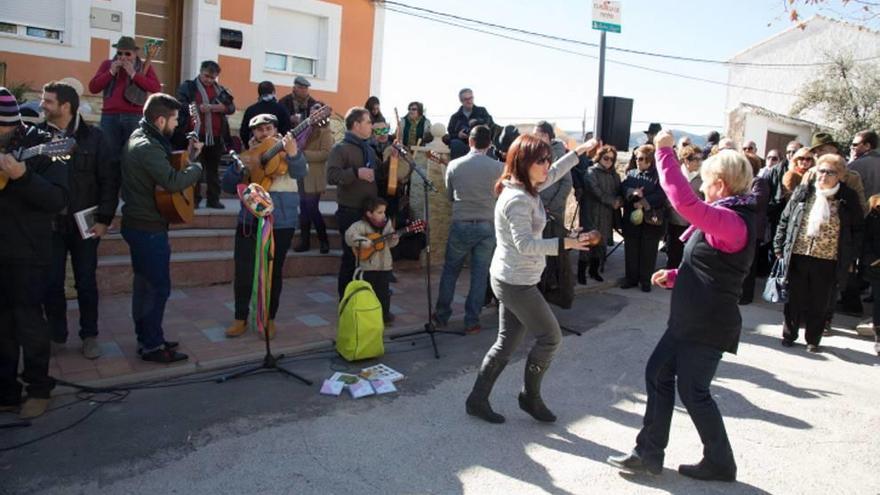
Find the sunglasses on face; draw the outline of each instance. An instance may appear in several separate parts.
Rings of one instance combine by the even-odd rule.
[[[117,51],[117,56],[132,56],[134,52],[130,51]]]
[[[609,161],[607,162],[613,161],[614,157],[610,155],[606,155],[602,157],[601,158],[600,160],[604,162],[605,161]]]
[[[702,161],[702,156],[691,156],[684,159],[687,161],[692,161],[690,162],[698,161]]]
[[[536,164],[550,163],[552,160],[552,156],[547,155],[547,156],[542,157],[536,161]]]
[[[766,158],[768,159],[766,160],[771,161],[778,161],[779,159],[779,157],[775,156],[770,156]]]
[[[851,144],[851,148],[852,146],[854,148],[859,146],[863,143],[859,142],[854,142],[852,143]]]
[[[418,112],[418,108],[416,107],[412,107],[408,109],[410,112]]]
[[[839,173],[835,170],[827,169],[823,168],[817,170],[817,174],[820,175],[825,175],[831,177],[836,177]]]
[[[756,149],[756,147],[752,147],[751,146],[747,147],[742,148],[746,151],[755,151]]]
[[[381,136],[388,135],[390,131],[390,128],[386,127],[381,127],[379,128],[373,129],[373,134],[377,136]]]
[[[795,161],[802,162],[813,162],[814,160],[813,158],[809,157],[798,157],[800,158],[796,158]]]

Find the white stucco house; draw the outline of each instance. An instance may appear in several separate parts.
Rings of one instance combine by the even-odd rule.
[[[790,110],[797,99],[796,94],[802,85],[816,78],[821,68],[814,66],[795,66],[799,64],[816,64],[826,62],[832,54],[849,52],[858,60],[880,57],[880,33],[849,23],[815,15],[804,22],[803,27],[793,26],[735,55],[728,61],[734,63],[773,64],[794,64],[787,67],[768,67],[741,65],[731,65],[729,69],[726,108],[728,126],[727,135],[737,141],[753,140],[758,144],[759,154],[764,155],[768,149],[784,148],[787,141],[795,138],[807,144],[814,130],[825,125],[823,115],[818,112],[809,112],[796,118],[790,116]]]

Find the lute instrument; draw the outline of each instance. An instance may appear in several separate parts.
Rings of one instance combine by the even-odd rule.
[[[73,150],[76,145],[76,140],[73,138],[66,138],[45,143],[31,147],[12,153],[16,160],[22,162],[37,156],[45,156],[55,160],[65,160],[69,158],[69,153]],[[6,172],[0,171],[0,190],[4,190],[10,179]]]
[[[389,234],[373,233],[365,235],[372,243],[368,246],[364,246],[360,247],[356,246],[351,248],[355,255],[360,261],[368,261],[376,252],[381,251],[386,248],[386,242],[390,240],[394,235],[400,236],[413,233],[421,232],[425,230],[425,220],[416,220],[408,225]]]
[[[259,183],[266,191],[271,187],[274,177],[288,174],[287,162],[281,154],[284,146],[281,136],[274,136],[264,140],[253,147],[241,153],[240,158],[249,174],[249,182]],[[325,105],[313,113],[301,123],[286,134],[294,139],[301,134],[312,125],[319,125],[328,119],[332,111],[331,107]]]
[[[189,223],[193,220],[195,206],[194,197],[194,188],[200,186],[198,181],[195,185],[178,192],[171,192],[158,185],[155,186],[154,195],[156,206],[160,214],[171,224]],[[184,170],[195,158],[195,152],[190,145],[188,150],[173,151],[170,161],[171,167],[178,171]],[[193,125],[193,131],[187,135],[190,144],[197,142],[201,126],[201,119],[199,115],[198,108],[195,103],[190,103],[189,108],[190,119]]]

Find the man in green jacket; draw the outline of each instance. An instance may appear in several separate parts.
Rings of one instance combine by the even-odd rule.
[[[177,343],[164,340],[162,324],[165,305],[170,293],[170,246],[168,238],[168,222],[159,212],[154,197],[155,187],[160,186],[169,192],[179,192],[196,184],[202,171],[201,164],[194,162],[179,172],[170,165],[171,149],[169,139],[178,123],[178,114],[181,104],[168,94],[157,93],[150,96],[144,107],[144,116],[123,149],[121,169],[122,175],[122,236],[129,245],[133,271],[132,314],[138,341],[138,350],[145,361],[169,363],[188,359],[187,355],[176,351]],[[193,142],[190,146],[190,156],[198,156],[203,143]]]

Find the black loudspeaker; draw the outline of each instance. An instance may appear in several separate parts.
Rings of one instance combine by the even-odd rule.
[[[243,42],[243,35],[242,31],[224,28],[220,28],[220,46],[236,49],[241,49]]]
[[[632,99],[607,96],[603,98],[603,104],[601,129],[599,135],[603,143],[612,145],[619,151],[627,151],[629,146],[633,101]]]

